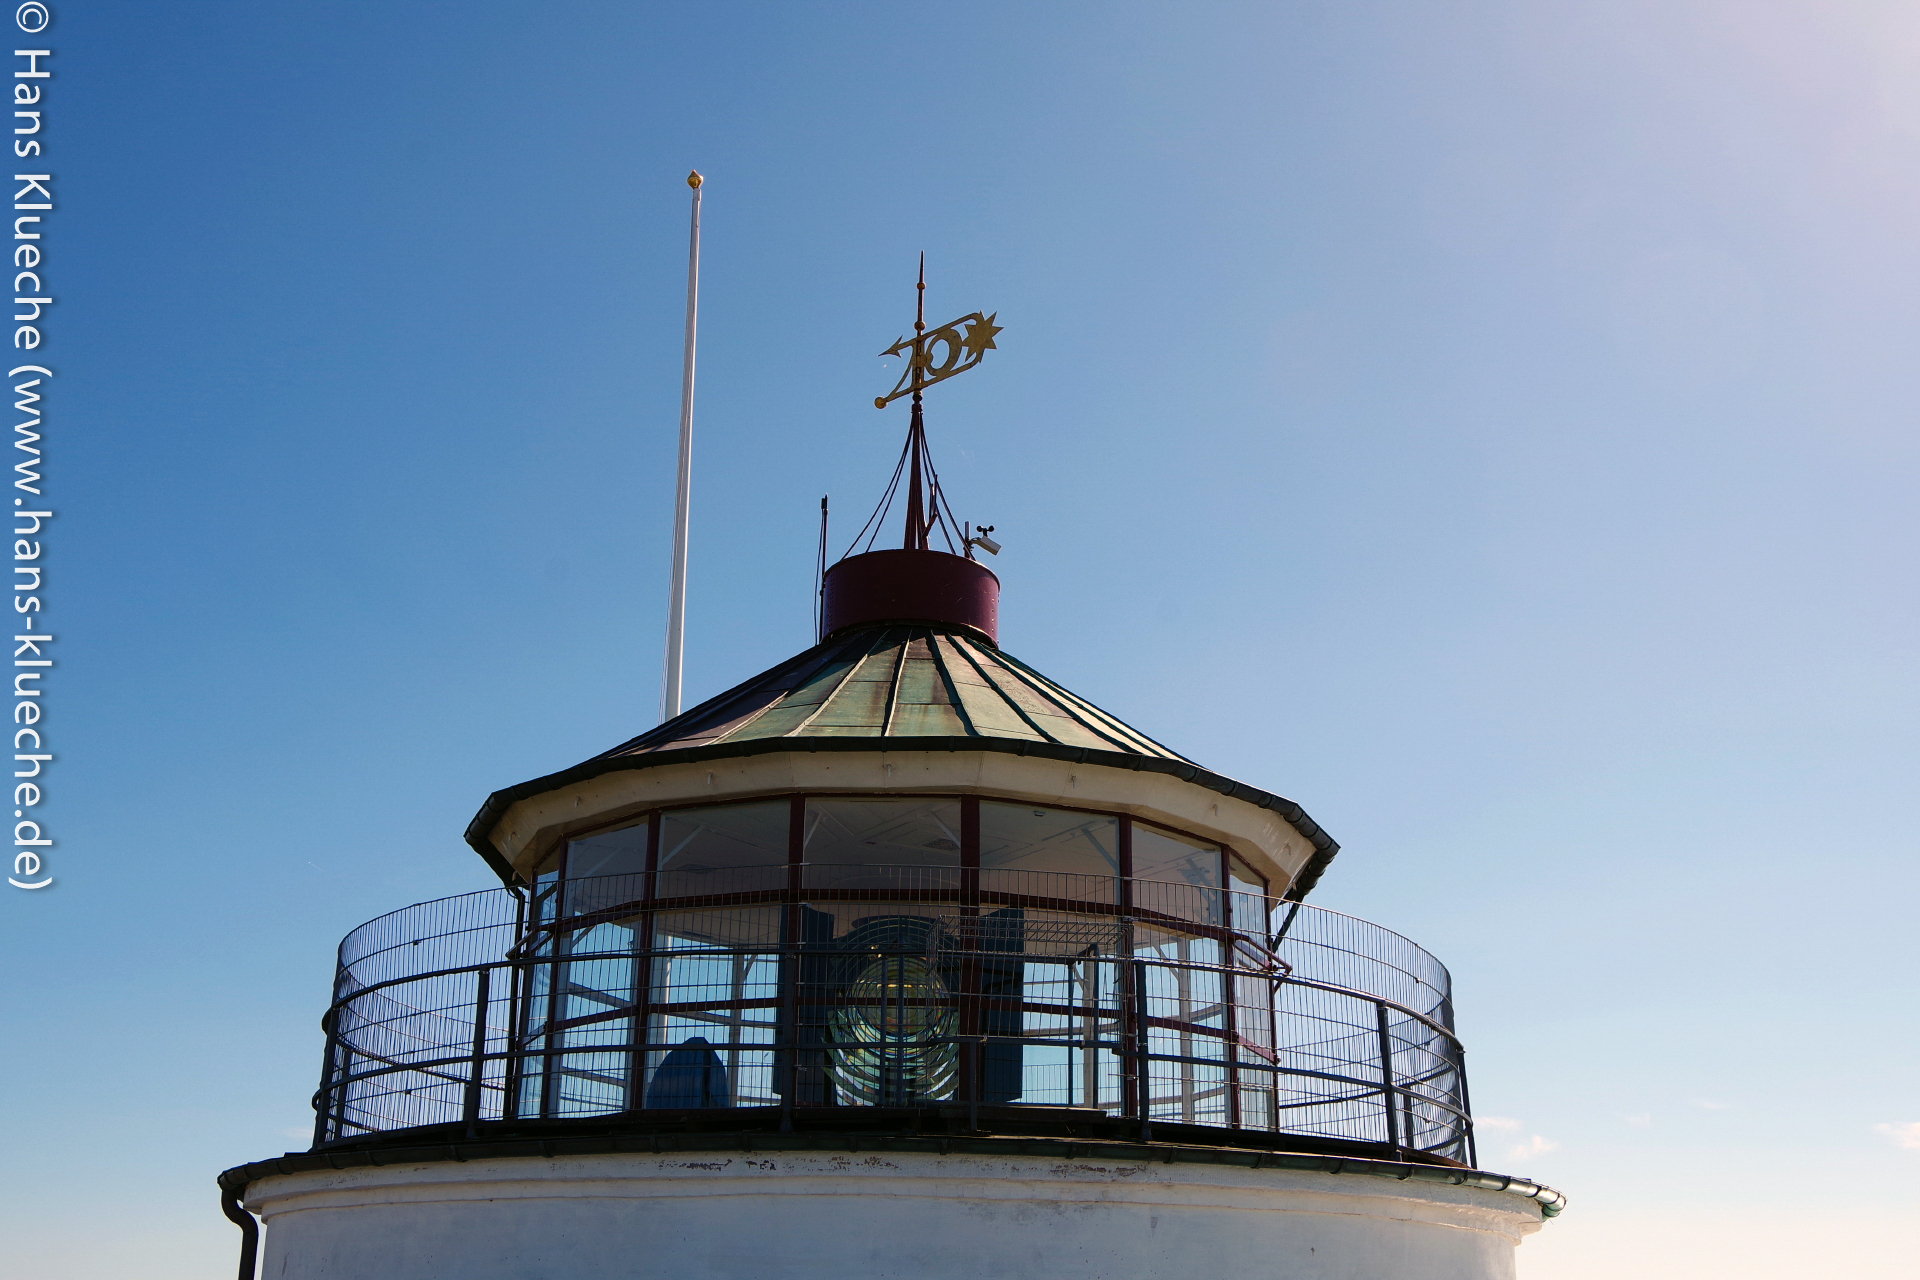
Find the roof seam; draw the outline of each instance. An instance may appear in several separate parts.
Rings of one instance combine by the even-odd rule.
[[[885,738],[891,734],[894,718],[898,705],[899,692],[910,646],[911,638],[910,633],[898,647],[895,657],[895,666],[889,685],[887,701],[879,737]],[[890,630],[881,635],[892,635]]]
[[[725,733],[713,738],[715,744],[738,740],[741,733],[767,715],[797,688],[803,687],[831,663],[833,654],[840,651],[843,646],[836,646],[830,649],[823,645],[816,647],[820,652],[813,666],[808,668],[804,676],[792,684],[780,695]]]
[[[790,738],[801,735],[802,731],[811,726],[819,717],[825,713],[832,702],[841,692],[875,651],[876,645],[870,642],[866,651],[853,661],[830,693],[823,697],[816,710],[795,727],[784,734],[778,736]]]
[[[1016,716],[1044,741],[1058,744],[1059,739],[1050,733],[1015,700],[1009,697],[989,676],[971,651],[970,646],[960,643],[949,635],[948,639],[954,641],[954,647],[980,677],[982,685],[988,689],[1014,712]]]
[[[757,679],[720,693],[693,708],[602,753],[602,757],[611,757],[634,750],[659,737],[662,730],[678,721],[696,722],[712,711],[717,712],[746,700],[756,693],[779,687],[784,672],[806,669],[805,662],[811,651],[806,651],[793,657],[764,673]],[[749,718],[749,723],[765,712],[765,707]]]
[[[1111,744],[1115,749],[1132,754],[1146,754],[1134,746],[1116,737],[1111,733],[1089,722],[1068,703],[1058,698],[1051,699],[1064,710],[1069,718],[1093,735]],[[1008,666],[1008,673],[1026,685],[1029,689],[1045,698],[1046,691],[1035,686],[1034,681],[1027,679],[1024,668]],[[1061,688],[1061,694],[1067,692]]]
[[[1134,728],[1129,724],[1081,696],[1053,681],[1010,654],[999,653],[1001,657],[1013,668],[1056,690],[1062,697],[1112,723],[1171,758],[1186,761],[1185,757]],[[1111,734],[1101,734],[1111,739]]]
[[[940,637],[930,634],[927,638],[928,648],[956,715],[969,737],[982,737],[986,736],[978,731],[962,700],[949,671],[939,643]]]

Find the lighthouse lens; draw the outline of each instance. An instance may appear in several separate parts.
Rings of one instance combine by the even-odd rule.
[[[952,1096],[957,1077],[958,1054],[951,1038],[958,1025],[950,990],[937,968],[919,955],[893,954],[848,958],[854,970],[827,1022],[834,1048],[829,1053],[831,1074],[843,1105],[908,1106]],[[869,933],[885,928],[903,940],[924,922],[902,919],[866,922]]]

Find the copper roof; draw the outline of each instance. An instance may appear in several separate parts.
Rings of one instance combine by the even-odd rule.
[[[831,639],[598,757],[608,759],[725,743],[778,738],[997,738],[1114,752],[1192,763],[1015,659],[971,635],[931,626],[902,624],[859,629]]]
[[[880,624],[842,633],[648,731],[570,769],[494,793],[469,826],[467,840],[510,883],[518,878],[490,842],[493,827],[516,801],[614,770],[786,751],[954,750],[999,751],[1169,774],[1278,813],[1316,848],[1286,896],[1303,897],[1340,847],[1295,802],[1212,773],[1095,706],[980,638],[940,624]]]

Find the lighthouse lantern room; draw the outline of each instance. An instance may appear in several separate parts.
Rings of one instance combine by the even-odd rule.
[[[998,544],[951,521],[927,445],[921,393],[980,362],[1000,328],[982,312],[929,331],[921,313],[894,398],[912,398],[908,438],[887,493],[850,553],[825,572],[818,644],[590,760],[490,795],[465,835],[502,887],[404,908],[357,928],[340,944],[311,1149],[230,1169],[219,1178],[226,1210],[246,1233],[241,1272],[291,1280],[600,1280],[1244,1276],[1489,1280],[1512,1276],[1514,1247],[1563,1205],[1544,1185],[1479,1169],[1449,974],[1436,958],[1391,930],[1305,902],[1339,847],[1294,801],[1212,773],[1001,649],[998,579],[974,554]],[[876,546],[897,498],[906,508],[897,546]]]

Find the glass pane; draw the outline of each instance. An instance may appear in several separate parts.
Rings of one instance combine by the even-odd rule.
[[[909,893],[958,889],[958,869],[961,862],[959,801],[944,799],[849,799],[810,801],[807,807],[804,849],[806,885],[810,888],[881,890]]]
[[[1133,825],[1132,846],[1133,897],[1135,906],[1147,912],[1158,913],[1215,925],[1224,923],[1221,854],[1218,846],[1187,839],[1137,822]]]
[[[784,909],[778,906],[662,912],[653,915],[652,950],[659,951],[711,948],[778,948],[781,939]]]
[[[779,1023],[779,961],[778,954],[702,949],[703,940],[676,933],[655,938],[660,947],[653,961],[652,1002],[666,1010],[650,1020],[650,1072],[643,1104],[649,1108],[701,1108],[767,1105],[776,1100],[771,1092],[774,1057],[772,1049]]]
[[[919,920],[923,923],[910,927],[920,932],[909,935],[908,946],[924,948],[934,935],[949,928],[958,909],[954,904],[931,904],[923,900],[885,901],[877,894],[848,895],[851,900],[815,900],[801,906],[799,945],[833,950],[842,948],[843,940],[851,937],[861,939],[853,945],[865,946],[871,934],[871,922],[877,919]]]
[[[784,908],[766,907],[661,912],[653,917],[650,999],[656,1010],[648,1025],[647,1078],[642,1104],[649,1108],[698,1108],[768,1105],[778,1099],[771,1091],[775,1059],[772,1047],[778,1030],[780,960],[777,951]]]
[[[1215,1125],[1228,1123],[1228,1077],[1225,1067],[1229,1050],[1225,976],[1217,969],[1217,945],[1208,940],[1172,940],[1153,949],[1161,963],[1149,963],[1140,969],[1148,1027],[1146,1036],[1148,1109],[1153,1118]]]
[[[533,876],[533,889],[530,899],[529,924],[535,927],[551,922],[558,915],[561,859],[562,849],[557,849],[546,857],[536,869]]]
[[[1134,926],[1133,955],[1141,959],[1188,965],[1219,966],[1223,960],[1223,947],[1217,939],[1196,936],[1142,923]]]
[[[1120,1042],[1125,991],[1121,965],[1110,958],[1119,940],[1119,927],[1061,916],[1050,921],[1027,912],[1025,939],[1030,955],[1043,949],[1053,954],[1024,963],[1020,1035],[1028,1042],[1017,1046],[1021,1071],[1019,1102],[1119,1110],[1124,1096],[1120,1059],[1111,1049]],[[1078,946],[1082,938],[1104,931],[1108,937],[1085,947]]]
[[[560,850],[556,849],[546,856],[532,874],[536,885],[542,885],[550,882],[558,876],[560,867]]]
[[[1263,940],[1267,933],[1268,904],[1266,898],[1267,882],[1244,861],[1230,852],[1227,857],[1227,869],[1230,894],[1229,902],[1232,927],[1238,931]]]
[[[643,821],[638,824],[569,841],[567,847],[567,914],[576,915],[639,900],[645,896],[644,874],[646,865],[649,824]]]
[[[1232,888],[1235,892],[1264,895],[1266,891],[1266,880],[1252,869],[1248,864],[1236,855],[1228,854],[1228,871]]]
[[[646,870],[648,822],[642,821],[633,825],[568,841],[568,879],[580,879],[610,875],[638,875]]]
[[[981,859],[983,891],[1109,903],[1117,902],[1119,820],[1115,817],[984,801],[981,806]]]
[[[1125,1080],[1120,1055],[1108,1049],[1070,1048],[1046,1045],[1024,1045],[1023,1095],[1017,1101],[1057,1106],[1090,1107],[1117,1114],[1123,1109]]]
[[[790,806],[787,800],[670,811],[662,815],[658,876],[654,895],[658,898],[700,896],[781,889],[785,887]]]
[[[1133,878],[1141,880],[1179,882],[1216,889],[1221,887],[1221,862],[1219,846],[1179,837],[1141,823],[1134,823],[1132,846]]]
[[[562,940],[562,952],[574,958],[554,967],[554,998],[550,1007],[555,1020],[573,1025],[553,1034],[553,1047],[575,1050],[555,1057],[548,1114],[558,1116],[601,1114],[630,1108],[629,1096],[636,970],[632,956],[633,930],[625,925],[602,923]]]

